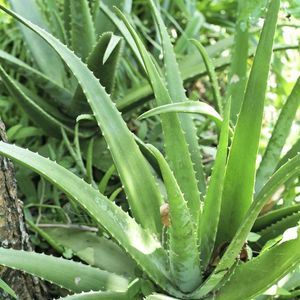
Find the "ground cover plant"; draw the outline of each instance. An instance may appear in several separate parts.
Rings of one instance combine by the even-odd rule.
[[[198,40],[189,41],[198,51],[198,58],[203,60],[210,78],[214,100],[215,108],[203,102],[189,100],[185,91],[170,38],[155,2],[147,1],[156,22],[163,52],[164,72],[160,70],[129,20],[120,10],[115,9],[115,16],[126,30],[126,38],[130,39],[141,67],[148,77],[155,99],[156,107],[140,116],[140,119],[160,115],[163,134],[163,153],[153,145],[142,143],[131,133],[107,91],[79,56],[52,35],[26,19],[2,6],[1,8],[49,44],[66,65],[80,86],[80,92],[92,111],[92,115],[81,117],[97,122],[106,142],[126,194],[130,210],[126,212],[103,194],[103,188],[98,188],[56,163],[38,154],[0,141],[0,153],[36,172],[65,193],[69,199],[81,206],[105,234],[101,237],[69,228],[62,230],[45,230],[56,248],[67,247],[73,250],[87,265],[66,259],[30,252],[0,248],[0,264],[25,271],[54,283],[74,293],[63,299],[183,299],[251,299],[259,295],[297,267],[300,262],[299,205],[291,205],[258,217],[273,195],[281,186],[296,179],[300,171],[300,155],[288,153],[291,159],[280,161],[280,155],[299,105],[300,83],[298,79],[281,112],[257,172],[256,164],[267,84],[280,1],[276,0],[269,1],[265,19],[249,76],[245,81],[246,69],[239,70],[237,64],[232,65],[231,78],[224,97],[221,96],[214,68],[206,50]],[[199,113],[216,123],[219,133],[217,152],[210,180],[206,180],[203,169],[196,128],[192,118]],[[16,82],[0,66],[0,74],[5,85],[12,94],[26,98]],[[101,252],[102,259],[95,259],[92,254],[84,251],[85,243],[75,243],[74,239],[83,241],[88,237],[90,248]],[[236,37],[236,47],[242,46],[245,32],[241,30]],[[292,297],[296,286],[287,288],[285,296]],[[248,55],[246,50],[239,62],[246,64]],[[2,288],[13,294],[3,282]]]

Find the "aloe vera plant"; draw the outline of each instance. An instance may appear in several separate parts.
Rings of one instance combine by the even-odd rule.
[[[5,156],[35,171],[61,190],[73,201],[79,204],[113,240],[108,240],[90,233],[82,234],[82,239],[89,237],[89,242],[95,253],[106,252],[108,262],[123,261],[122,267],[96,259],[94,255],[84,250],[78,239],[64,238],[77,232],[70,230],[63,231],[44,230],[57,246],[71,250],[90,266],[68,260],[35,253],[0,248],[0,264],[27,272],[63,287],[76,294],[65,297],[65,299],[162,299],[251,299],[263,292],[296,267],[300,263],[299,209],[299,205],[279,210],[260,217],[260,212],[278,188],[299,175],[300,171],[300,155],[296,154],[277,169],[278,159],[286,138],[278,140],[276,136],[283,132],[285,137],[291,125],[283,121],[294,116],[292,112],[299,104],[299,79],[285,105],[267,149],[257,177],[257,191],[254,195],[256,163],[265,95],[280,0],[270,0],[266,17],[246,87],[241,102],[241,108],[234,129],[230,125],[232,101],[237,101],[236,93],[223,102],[217,83],[215,71],[201,44],[197,41],[192,41],[205,60],[212,81],[219,113],[208,105],[190,101],[185,92],[171,41],[158,9],[153,0],[148,0],[149,4],[159,31],[164,59],[164,73],[160,72],[139,36],[126,17],[117,9],[116,13],[131,36],[131,40],[140,58],[141,66],[148,77],[155,96],[156,108],[140,117],[160,115],[164,140],[164,154],[152,145],[144,145],[144,150],[156,160],[160,170],[161,179],[156,176],[141,151],[118,110],[105,89],[79,56],[83,53],[78,49],[75,53],[48,32],[16,13],[2,6],[2,10],[9,14],[48,43],[69,69],[78,82],[77,93],[84,96],[106,141],[124,188],[130,208],[130,215],[106,197],[97,189],[60,165],[38,154],[0,141],[0,154]],[[212,119],[220,130],[218,147],[211,178],[207,184],[202,164],[197,135],[191,114],[201,113]],[[252,258],[248,255],[249,246],[247,241],[251,231],[261,234],[261,246],[276,237],[278,241]],[[1,67],[1,76],[5,78],[9,87],[14,84]],[[21,88],[15,88],[17,95],[26,98]],[[164,191],[158,187],[158,181],[163,181]],[[265,233],[269,226],[274,226],[275,230]]]

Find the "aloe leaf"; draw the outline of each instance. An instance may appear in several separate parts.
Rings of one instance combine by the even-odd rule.
[[[184,31],[181,36],[177,39],[174,49],[177,54],[183,54],[187,47],[189,39],[194,38],[199,34],[200,30],[204,23],[204,17],[200,12],[196,11],[194,11],[194,13],[193,17],[189,20],[187,25]]]
[[[238,266],[228,282],[218,292],[215,299],[229,300],[252,299],[257,295],[258,295],[274,284],[285,275],[294,269],[300,262],[300,242],[299,231],[298,236],[295,238],[272,248],[261,255],[246,263]],[[235,287],[240,285],[241,281],[246,288],[242,288],[236,289]],[[266,273],[261,270],[271,270],[271,272]]]
[[[299,77],[291,93],[283,107],[281,111],[265,151],[261,162],[257,171],[256,182],[256,192],[260,189],[275,170],[280,157],[281,152],[286,140],[288,136],[294,120],[298,109],[300,105],[300,77]]]
[[[203,213],[200,215],[199,224],[198,235],[200,246],[200,251],[202,263],[205,269],[209,262],[215,245],[215,243],[219,220],[223,188],[227,155],[227,151],[229,135],[230,107],[231,105],[230,98],[224,111],[224,119],[220,136],[219,144],[213,169],[212,174],[204,201]]]
[[[72,130],[61,123],[54,118],[45,111],[33,101],[26,96],[13,80],[5,71],[0,65],[0,74],[6,87],[15,100],[29,116],[35,123],[41,127],[44,131],[53,136],[60,137],[60,128],[63,127],[68,133],[72,134]]]
[[[0,289],[1,289],[6,293],[13,297],[15,299],[17,299],[17,295],[15,293],[1,278],[0,280]]]
[[[230,96],[232,101],[231,108],[231,119],[234,124],[236,123],[237,116],[240,111],[244,95],[245,88],[247,80],[247,65],[249,46],[249,13],[251,12],[247,11],[248,2],[247,4],[242,0],[238,0],[238,19],[235,28],[235,34],[233,47],[232,52],[232,60],[230,68],[229,81],[229,86],[227,95],[228,99]]]
[[[4,266],[24,271],[38,277],[58,285],[69,290],[76,292],[95,290],[106,290],[125,291],[127,288],[129,283],[127,279],[115,274],[65,259],[32,252],[28,252],[17,250],[0,248],[0,264]]]
[[[257,233],[261,236],[260,239],[256,242],[259,246],[263,247],[266,243],[267,241],[275,238],[284,233],[284,231],[290,228],[295,226],[299,223],[300,219],[300,211],[298,211],[287,216],[271,224],[262,230],[258,232]]]
[[[192,101],[186,101],[184,102],[168,104],[156,107],[146,112],[139,116],[139,119],[149,118],[150,117],[161,114],[175,112],[182,113],[201,114],[206,116],[211,119],[216,123],[219,128],[221,128],[222,124],[222,118],[216,110],[211,106],[204,102]]]
[[[164,61],[164,67],[168,90],[172,102],[176,102],[179,103],[187,101],[187,97],[185,91],[182,78],[180,73],[173,46],[168,33],[161,16],[153,0],[149,0],[158,27],[161,38]],[[199,147],[199,143],[197,135],[197,130],[190,115],[179,115],[180,123],[185,134],[185,138],[188,145],[189,150],[198,185],[199,192],[205,195],[206,186],[205,177],[202,162],[201,152]]]
[[[41,97],[35,93],[32,89],[28,88],[20,83],[16,82],[18,81],[13,81],[16,87],[18,87],[24,95],[32,101],[43,110],[48,114],[61,123],[68,127],[73,128],[75,124],[73,119],[68,116],[64,114],[64,109],[63,109],[50,98],[45,96]]]
[[[126,41],[136,57],[141,65],[144,66],[143,60],[136,44],[132,36],[129,31],[126,27],[123,22],[119,20],[106,4],[101,1],[100,4],[101,11],[109,18],[118,29]]]
[[[148,296],[144,299],[147,300],[179,300],[179,299],[167,296],[160,294],[155,294]]]
[[[270,179],[256,196],[254,201],[245,216],[244,220],[238,230],[216,268],[204,284],[191,295],[193,296],[202,297],[215,288],[230,269],[234,265],[236,258],[239,254],[256,219],[263,207],[280,186],[290,179],[300,174],[300,153],[276,171]]]
[[[60,300],[117,300],[115,299],[122,300],[128,300],[128,297],[126,293],[122,292],[114,292],[108,291],[110,292],[92,292],[77,294],[71,295],[61,298],[57,299]]]
[[[262,230],[272,224],[295,213],[300,211],[300,204],[296,205],[295,205],[278,209],[272,211],[259,217],[255,222],[252,229],[254,231],[258,231]]]
[[[69,228],[42,228],[56,243],[62,246],[66,249],[71,249],[73,253],[81,259],[89,264],[89,265],[97,267],[101,269],[128,277],[133,277],[137,267],[134,261],[124,253],[124,251],[112,241],[104,237],[97,236],[95,233],[83,231],[79,229]]]
[[[281,159],[277,165],[276,167],[276,171],[279,168],[284,164],[290,159],[296,155],[300,152],[300,138],[289,150]]]
[[[76,54],[80,57],[85,61],[91,52],[95,43],[96,39],[95,30],[91,13],[88,4],[87,0],[78,0],[74,1],[69,1],[70,6],[71,20],[71,42],[72,48]]]
[[[70,46],[71,42],[71,8],[70,4],[71,0],[64,0],[63,13],[63,17],[65,33],[66,33],[67,41],[66,45]]]
[[[166,269],[167,255],[157,238],[146,231],[119,207],[104,196],[91,186],[75,175],[61,166],[50,160],[30,151],[15,146],[0,142],[0,154],[10,158],[38,173],[57,187],[61,189],[74,201],[83,207],[93,218],[96,222],[107,230],[111,235],[152,279],[160,286],[167,290],[174,292],[172,286],[169,282],[169,274]]]
[[[245,216],[247,210],[251,204],[253,193],[255,178],[255,168],[263,114],[265,94],[272,53],[273,40],[275,32],[280,2],[279,0],[271,0],[264,26],[261,35],[254,60],[246,90],[240,114],[238,118],[229,155],[226,172],[222,204],[221,214],[217,239],[220,244],[223,241],[230,241],[233,237]]]
[[[104,33],[99,39],[97,43],[90,54],[87,59],[87,64],[89,68],[99,80],[100,84],[105,88],[108,94],[112,93],[114,85],[115,79],[116,70],[118,65],[121,48],[121,41],[119,40],[110,51],[110,55],[106,58],[108,47],[111,41],[116,37],[111,33]],[[85,96],[80,85],[78,85],[75,93],[70,107],[75,114],[81,113],[84,111],[84,104]]]
[[[61,61],[58,55],[45,42],[24,26],[20,26],[25,41],[32,54],[32,57],[42,72],[60,85],[63,86],[63,78],[65,77],[65,73],[64,66]],[[13,10],[22,15],[33,23],[46,30],[50,31],[44,17],[41,13],[36,1],[32,0],[8,0]]]
[[[223,112],[223,105],[220,93],[220,90],[217,78],[213,64],[210,59],[208,53],[207,53],[205,48],[199,41],[195,40],[191,40],[194,45],[195,45],[202,57],[202,59],[205,65],[211,82],[214,99],[215,105],[220,113],[221,115]]]
[[[179,186],[184,194],[193,219],[194,223],[197,224],[200,201],[198,187],[187,143],[186,142],[184,133],[181,127],[180,120],[176,114],[161,115],[162,126],[164,135],[164,142],[167,159],[173,171]],[[157,105],[169,104],[172,103],[170,96],[164,82],[151,57],[137,34],[125,17],[119,10],[117,10],[118,14],[122,19],[125,24],[132,35],[136,43],[142,57],[154,92]]]
[[[68,106],[72,98],[72,94],[66,89],[57,84],[56,82],[39,71],[33,68],[17,58],[1,50],[0,51],[0,59],[2,63],[11,67],[18,70],[19,74],[26,76],[26,78],[33,80],[37,86],[42,87],[47,93],[51,95],[51,100],[53,99],[58,105],[64,107]]]
[[[126,124],[104,89],[88,68],[83,64],[81,60],[55,38],[48,33],[16,14],[2,6],[0,8],[27,26],[46,40],[62,57],[78,80],[83,89],[100,128],[106,140],[122,182],[133,214],[137,221],[141,223],[143,227],[148,228],[154,232],[161,232],[161,227],[159,209],[162,199],[157,184],[145,159],[142,155],[132,135],[128,129]],[[136,178],[143,178],[143,180],[136,180]],[[110,122],[113,118],[114,122]]]
[[[195,228],[191,218],[191,215],[184,197],[168,164],[161,153],[153,145],[148,145],[149,149],[153,152],[159,164],[162,174],[168,198],[170,225],[168,229],[169,241],[169,247],[170,269],[176,284],[182,292],[189,292],[195,289],[201,282],[201,274],[199,252],[197,242],[197,236]]]

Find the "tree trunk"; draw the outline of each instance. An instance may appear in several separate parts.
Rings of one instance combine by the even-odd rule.
[[[31,250],[23,218],[22,207],[22,202],[17,197],[17,192],[13,166],[11,162],[6,158],[0,157],[0,247],[28,250]],[[47,299],[42,296],[40,283],[39,283],[38,279],[18,271],[3,267],[0,266],[0,278],[4,280],[16,293],[20,300],[36,300]],[[0,121],[0,140],[6,141],[6,137],[4,124]],[[0,288],[0,300],[10,299]]]

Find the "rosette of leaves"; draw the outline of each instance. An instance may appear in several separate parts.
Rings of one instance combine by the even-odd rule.
[[[155,3],[148,0],[161,37],[165,69],[164,75],[160,73],[137,33],[123,14],[117,10],[117,14],[128,28],[142,59],[142,66],[151,83],[157,106],[142,117],[160,114],[164,139],[164,155],[152,145],[145,145],[159,166],[164,188],[163,192],[158,185],[158,180],[121,116],[105,89],[80,58],[49,33],[17,14],[5,8],[1,8],[47,42],[66,64],[80,85],[106,141],[125,190],[130,208],[130,215],[104,196],[101,192],[58,164],[28,150],[1,142],[0,153],[38,173],[66,193],[68,197],[80,205],[111,238],[114,251],[109,250],[105,252],[108,259],[95,261],[92,254],[80,254],[80,249],[69,239],[65,246],[72,248],[75,253],[93,266],[84,265],[66,259],[0,248],[0,264],[19,269],[57,284],[76,294],[65,297],[65,299],[153,299],[251,299],[263,292],[296,267],[300,261],[300,237],[295,216],[294,222],[285,221],[299,212],[299,207],[294,206],[284,211],[275,211],[258,219],[259,214],[274,193],[288,181],[300,175],[300,155],[296,154],[285,163],[279,166],[280,153],[289,130],[285,121],[295,117],[295,107],[299,106],[299,79],[286,103],[275,127],[259,171],[256,176],[256,161],[263,114],[265,94],[272,53],[273,42],[280,0],[270,0],[266,17],[248,80],[242,96],[241,107],[234,129],[230,125],[230,109],[238,94],[231,95],[227,101],[220,99],[215,73],[202,45],[197,40],[193,42],[206,62],[222,118],[210,107],[200,102],[191,102],[187,99],[170,40]],[[218,147],[211,178],[207,184],[203,172],[195,127],[191,116],[199,112],[213,119],[220,127]],[[278,221],[282,224],[277,229],[277,240],[251,257],[248,242],[251,231],[261,231]],[[98,248],[104,249],[108,241],[102,238],[93,242],[92,251]],[[112,267],[114,261],[123,262],[123,267]],[[163,210],[163,223],[160,214],[161,206]],[[257,188],[254,194],[255,179]],[[269,150],[275,155],[268,155]]]

